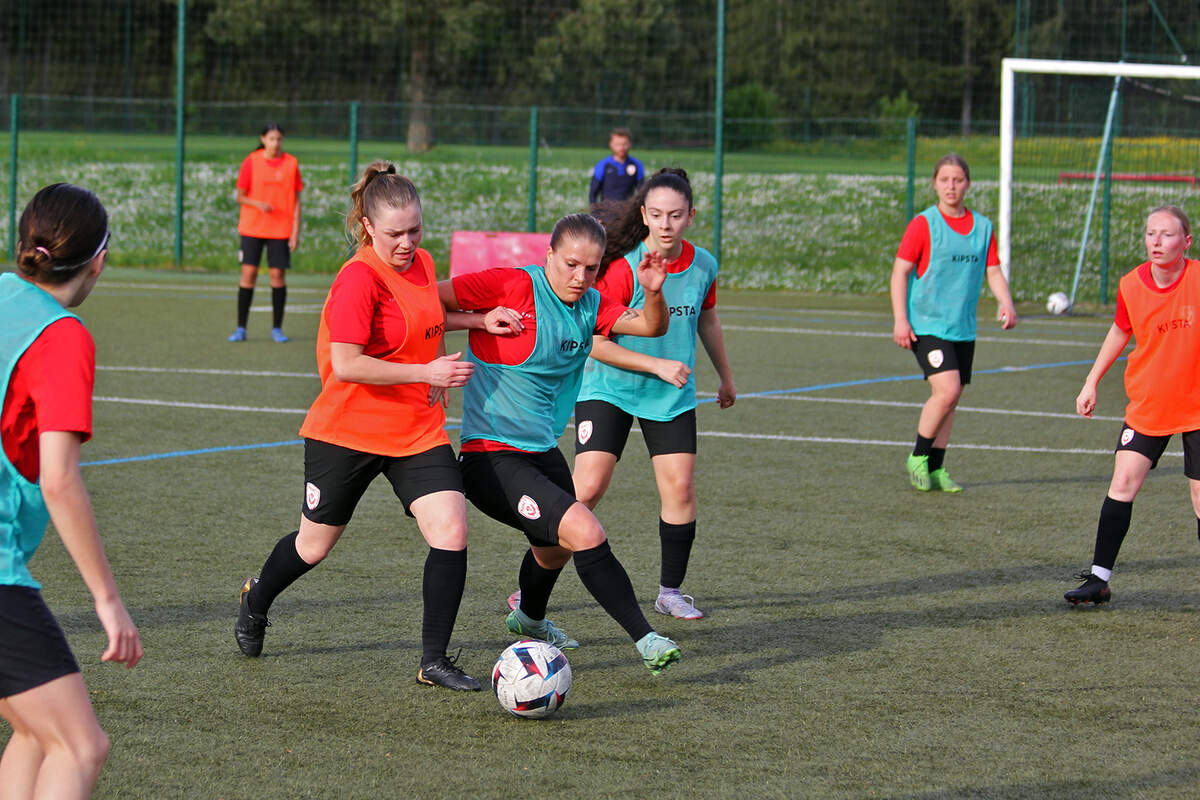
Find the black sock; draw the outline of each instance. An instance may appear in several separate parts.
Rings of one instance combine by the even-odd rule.
[[[243,328],[247,326],[248,316],[252,302],[254,291],[253,287],[247,288],[239,286],[237,301],[237,326]]]
[[[1114,566],[1117,555],[1130,525],[1132,506],[1132,501],[1119,501],[1106,496],[1101,509],[1092,564],[1111,570]]]
[[[933,438],[923,437],[918,433],[913,453],[914,456],[930,455],[934,440]]]
[[[464,589],[467,571],[467,550],[455,551],[438,549],[430,547],[425,564],[422,587],[423,604],[422,645],[421,664],[427,664],[446,654]]]
[[[946,449],[934,447],[930,449],[929,456],[928,468],[930,472],[942,468],[944,461]]]
[[[279,594],[296,580],[315,566],[304,561],[296,551],[296,539],[299,531],[294,531],[279,540],[263,565],[258,582],[247,595],[247,603],[251,613],[266,614],[274,600]]]
[[[547,569],[538,564],[531,549],[526,552],[520,568],[519,577],[519,586],[521,590],[521,600],[519,606],[523,613],[531,619],[536,620],[545,619],[547,601],[563,568]]]
[[[667,523],[660,518],[659,530],[661,553],[660,583],[662,587],[679,589],[685,577],[692,546],[695,538],[696,524],[695,520],[681,525]]]
[[[653,630],[646,620],[637,602],[632,585],[625,570],[612,552],[607,540],[595,548],[574,552],[574,559],[577,572],[585,587],[600,604],[608,614],[618,622],[636,642]]]
[[[281,328],[285,307],[287,292],[287,286],[280,287],[272,287],[272,300],[273,328]]]
[[[1200,538],[1200,518],[1197,518],[1197,524],[1198,538]]]

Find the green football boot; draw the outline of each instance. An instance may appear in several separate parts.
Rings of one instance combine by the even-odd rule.
[[[930,487],[932,490],[952,493],[963,492],[963,487],[950,478],[945,468],[940,468],[929,472],[929,477]]]
[[[644,664],[653,675],[658,675],[681,658],[681,652],[677,644],[671,640],[652,631],[637,642],[636,646],[643,659]]]
[[[578,641],[569,636],[547,619],[533,620],[518,607],[511,612],[506,619],[507,629],[514,634],[548,642],[561,650],[577,649],[580,645]]]
[[[910,455],[907,460],[906,466],[910,479],[911,485],[919,491],[928,492],[931,488],[931,478],[928,463],[929,459],[928,455]]]

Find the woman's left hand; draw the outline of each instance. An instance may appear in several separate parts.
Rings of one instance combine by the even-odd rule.
[[[428,395],[428,404],[431,408],[440,402],[444,408],[448,406],[448,400],[446,390],[444,387],[431,386]]]
[[[722,381],[718,388],[717,397],[718,406],[722,409],[730,408],[735,402],[737,393],[736,388],[731,379],[729,382]]]
[[[497,335],[510,336],[520,334],[525,327],[522,321],[523,315],[510,308],[499,306],[484,314],[484,327],[487,332]]]
[[[660,292],[666,277],[666,262],[661,255],[655,252],[647,252],[638,265],[636,273],[639,284],[648,292]]]
[[[997,318],[1001,323],[1002,330],[1008,330],[1014,327],[1017,323],[1017,315],[1015,309],[1011,304],[1005,307],[1001,307],[998,311]]]

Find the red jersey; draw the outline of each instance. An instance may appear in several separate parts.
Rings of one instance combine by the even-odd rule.
[[[923,276],[928,266],[930,255],[930,238],[928,221],[919,213],[908,224],[899,247],[896,258],[916,264],[916,274],[918,278]],[[970,210],[964,208],[964,215],[956,218],[948,216],[938,208],[943,218],[952,230],[965,237],[971,233],[974,225],[974,217]],[[994,231],[988,246],[986,266],[991,267],[1000,265]]]
[[[507,307],[521,315],[524,329],[516,336],[500,336],[473,330],[469,332],[469,345],[476,357],[491,364],[520,365],[532,354],[536,342],[537,326],[532,277],[521,269],[494,268],[457,277],[451,280],[459,307],[468,311],[487,311],[499,306]],[[612,327],[628,307],[616,302],[602,294],[593,333],[606,336],[611,333]],[[518,451],[519,449],[506,444],[484,439],[472,439],[462,443],[461,452]]]
[[[91,335],[78,319],[65,318],[48,325],[19,359],[11,375],[0,416],[0,437],[7,458],[28,481],[36,482],[40,473],[40,433],[50,431],[72,431],[80,434],[84,442],[92,436],[92,400],[95,366],[95,346]]]
[[[627,305],[633,299],[636,264],[630,264],[625,256],[610,263],[603,278],[596,282],[595,287],[602,295],[622,304]],[[694,259],[694,246],[685,239],[680,255],[666,265],[667,273],[672,274],[679,273],[690,267]],[[701,305],[701,310],[707,310],[716,306],[716,284],[714,280]]]

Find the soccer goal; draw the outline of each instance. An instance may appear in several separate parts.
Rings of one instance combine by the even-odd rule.
[[[1000,137],[1000,193],[997,220],[997,244],[1003,271],[1008,277],[1015,263],[1020,295],[1043,297],[1054,291],[1068,291],[1071,300],[1108,301],[1106,261],[1110,237],[1116,275],[1144,260],[1139,232],[1147,210],[1166,203],[1181,205],[1194,217],[1200,171],[1200,66],[1092,62],[1007,58],[1002,61]]]

